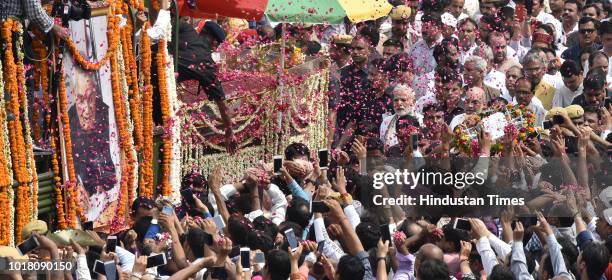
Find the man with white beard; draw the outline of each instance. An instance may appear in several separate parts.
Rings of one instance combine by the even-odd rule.
[[[399,117],[409,115],[413,117],[414,119],[415,126],[423,124],[422,123],[423,116],[414,112],[415,98],[414,92],[411,88],[404,84],[399,84],[392,90],[393,98],[393,107],[395,114],[383,117],[383,120],[380,129],[380,137],[384,144],[385,150],[386,151],[391,147],[399,144],[397,137],[395,128]]]

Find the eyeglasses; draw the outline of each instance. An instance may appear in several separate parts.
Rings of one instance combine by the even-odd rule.
[[[582,34],[590,34],[596,31],[595,29],[581,29],[578,31]]]

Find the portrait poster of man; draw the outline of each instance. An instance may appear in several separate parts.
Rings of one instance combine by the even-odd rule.
[[[70,54],[65,52],[64,67],[71,134],[72,152],[79,195],[79,205],[90,221],[94,221],[94,226],[98,228],[109,225],[114,217],[120,186],[121,171],[120,164],[121,156],[119,148],[115,116],[112,95],[110,66],[109,62],[97,71],[88,71],[81,68]],[[70,28],[72,37],[82,56],[91,61],[96,61],[104,56],[108,47],[106,31],[107,21],[106,16],[97,16],[89,20],[71,21]]]

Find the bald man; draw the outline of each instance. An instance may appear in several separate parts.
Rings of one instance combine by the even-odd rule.
[[[421,246],[416,255],[414,266],[415,275],[418,280],[419,278],[418,272],[421,264],[426,261],[431,260],[435,260],[444,261],[444,254],[441,248],[431,243],[428,243]]]
[[[462,124],[464,120],[466,115],[478,114],[484,108],[485,104],[485,93],[483,89],[479,87],[472,87],[467,90],[465,101],[464,103],[465,109],[465,113],[460,114],[456,116],[450,121],[450,127],[453,131],[456,126]]]

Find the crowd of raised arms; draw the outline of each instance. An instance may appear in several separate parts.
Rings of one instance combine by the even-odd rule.
[[[549,279],[612,280],[612,105],[610,101],[612,41],[611,2],[607,0],[441,0],[401,1],[389,0],[394,7],[385,18],[354,24],[275,24],[263,21],[229,31],[226,22],[205,22],[197,39],[205,40],[211,52],[231,36],[237,46],[245,41],[275,42],[284,34],[310,59],[329,57],[328,154],[302,143],[286,143],[282,161],[257,162],[233,183],[221,167],[197,167],[182,179],[180,205],[164,200],[139,197],[132,203],[129,228],[113,235],[87,230],[95,245],[85,246],[73,239],[70,246],[57,244],[46,235],[51,226],[40,220],[32,221],[22,230],[23,246],[0,246],[0,255],[7,260],[74,261],[73,269],[47,271],[46,276],[54,280],[253,279],[399,279],[439,280],[454,279]],[[422,197],[468,201],[486,200],[490,205],[424,205]],[[39,275],[7,269],[0,273],[0,279],[35,279]],[[420,179],[396,179],[406,172],[432,176],[434,182]],[[52,25],[51,30],[62,38],[63,29]],[[438,175],[450,176],[452,180],[434,180]]]

